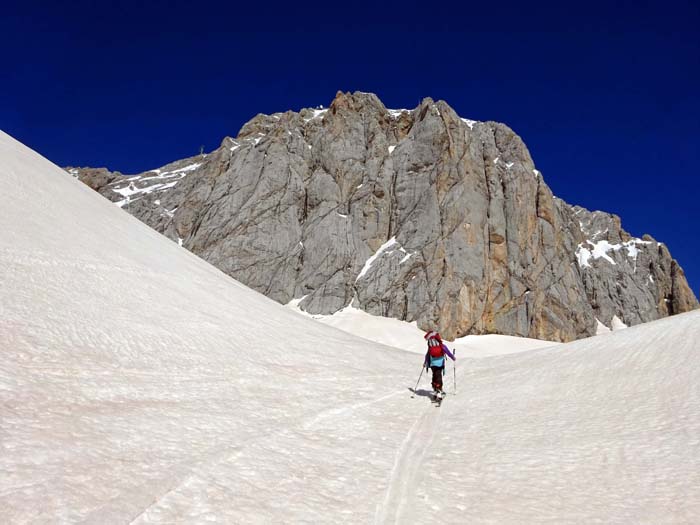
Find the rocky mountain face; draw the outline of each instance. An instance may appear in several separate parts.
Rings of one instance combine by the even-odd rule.
[[[618,216],[571,206],[554,196],[535,167],[523,140],[504,124],[461,119],[445,102],[425,99],[414,110],[388,110],[372,93],[338,93],[329,108],[255,116],[235,138],[225,138],[217,150],[132,177],[101,169],[67,168],[76,177],[144,222],[233,277],[283,304],[298,299],[300,308],[313,314],[331,314],[351,304],[373,314],[417,322],[422,329],[438,329],[448,338],[469,334],[497,333],[565,341],[595,334],[601,323],[609,327],[616,317],[629,326],[698,307],[681,269],[664,245],[647,236],[635,239],[622,229]]]

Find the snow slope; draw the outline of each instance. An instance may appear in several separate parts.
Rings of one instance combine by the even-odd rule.
[[[700,358],[700,311],[568,344],[511,355],[458,361],[458,392],[436,410],[427,399],[425,378],[416,398],[409,397],[420,368],[420,356],[364,340],[301,316],[240,285],[114,206],[35,153],[0,132],[0,225],[0,505],[4,523],[84,522],[89,523],[525,523],[696,523],[700,521]],[[451,368],[447,376],[448,391],[453,388]]]
[[[427,349],[423,337],[425,332],[419,329],[414,321],[410,323],[392,318],[374,316],[362,310],[349,306],[331,315],[318,315],[310,314],[299,309],[298,305],[304,298],[300,298],[290,302],[287,306],[303,315],[310,317],[324,324],[335,327],[365,339],[416,353],[424,354]],[[453,341],[447,341],[449,348],[456,349],[459,356],[476,358],[515,353],[541,348],[555,346],[560,343],[524,338],[492,334],[493,335],[466,336]]]

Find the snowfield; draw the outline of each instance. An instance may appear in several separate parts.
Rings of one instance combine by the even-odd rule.
[[[287,306],[300,313],[327,325],[332,326],[372,341],[424,355],[426,351],[426,344],[424,340],[425,332],[419,329],[415,322],[408,323],[397,319],[374,316],[362,310],[349,306],[331,315],[311,315],[297,308],[302,299],[297,299],[290,302]],[[481,336],[466,336],[453,341],[447,341],[449,347],[456,350],[460,357],[480,358],[521,352],[540,348],[556,346],[560,343],[532,339],[493,334]]]
[[[420,371],[422,341],[409,341],[403,327],[395,344],[406,345],[407,352],[368,340],[386,329],[355,319],[361,338],[301,315],[253,292],[149,228],[32,151],[0,132],[0,290],[0,505],[3,523],[585,523],[700,523],[700,311],[571,343],[492,357],[544,344],[493,337],[458,341],[457,392],[436,409],[428,400],[425,374],[415,399],[410,396]],[[451,367],[446,378],[447,392],[455,392]]]

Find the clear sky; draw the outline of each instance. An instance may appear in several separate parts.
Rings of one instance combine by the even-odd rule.
[[[647,232],[666,244],[684,269],[696,294],[700,293],[700,177],[700,8],[697,2],[563,2],[541,3],[477,2],[281,2],[122,2],[110,1],[2,2],[0,37],[3,60],[0,81],[0,127],[59,165],[102,166],[132,174],[218,146],[223,136],[234,135],[253,115],[329,104],[337,90],[375,92],[389,108],[414,108],[423,96],[446,100],[464,118],[505,122],[525,140],[538,167],[556,195],[571,203],[620,214],[624,228],[637,237]]]

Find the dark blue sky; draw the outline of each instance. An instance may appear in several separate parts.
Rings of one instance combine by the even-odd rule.
[[[127,173],[143,171],[198,152],[200,144],[210,151],[258,112],[266,113],[329,104],[337,90],[376,92],[388,107],[415,107],[423,96],[446,100],[462,117],[505,122],[523,137],[552,191],[568,202],[620,214],[625,228],[634,235],[649,233],[666,244],[684,268],[696,295],[700,287],[700,250],[699,245],[700,167],[700,6],[690,2],[527,3],[479,3],[344,2],[308,3],[234,2],[100,2],[3,2],[0,29],[3,57],[0,84],[0,127],[59,165],[104,166]]]

